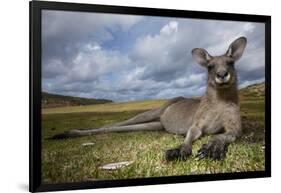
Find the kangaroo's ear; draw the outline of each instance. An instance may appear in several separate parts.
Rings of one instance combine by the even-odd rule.
[[[241,58],[242,55],[247,43],[247,39],[245,37],[241,37],[237,39],[233,42],[231,44],[228,49],[226,53],[227,56],[232,57],[235,61]]]
[[[207,67],[208,62],[212,59],[212,56],[204,49],[198,48],[196,48],[192,50],[192,55],[194,60],[198,63],[204,67]]]

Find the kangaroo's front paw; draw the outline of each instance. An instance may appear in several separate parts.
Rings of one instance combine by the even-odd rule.
[[[177,159],[184,160],[184,161],[192,154],[192,150],[191,147],[185,144],[180,145],[178,148],[171,149],[166,151],[165,153],[165,157],[167,161],[172,161]]]
[[[224,158],[225,158],[227,151],[227,145],[219,141],[212,141],[207,144],[203,144],[201,148],[199,150],[197,156],[200,159],[204,159],[202,158],[208,157],[214,160],[220,160]]]
[[[165,159],[168,161],[172,161],[179,158],[180,154],[180,149],[178,148],[173,148],[175,149],[170,149],[165,152]]]

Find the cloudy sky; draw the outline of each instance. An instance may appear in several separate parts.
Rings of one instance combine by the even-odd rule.
[[[161,17],[135,16],[115,14],[88,13],[44,10],[42,17],[42,89],[47,92],[81,97],[110,99],[116,101],[126,101],[148,99],[170,98],[178,96],[198,96],[203,94],[206,86],[206,70],[192,60],[191,50],[197,47],[206,49],[212,55],[220,55],[225,53],[230,43],[240,36],[246,36],[249,41],[243,56],[236,64],[240,87],[264,80],[265,52],[265,44],[264,24],[260,23],[223,21]]]

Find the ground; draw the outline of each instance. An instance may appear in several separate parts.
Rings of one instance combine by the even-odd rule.
[[[227,155],[225,159],[220,161],[214,161],[209,159],[197,160],[195,155],[202,144],[207,142],[209,136],[204,137],[194,143],[193,150],[193,155],[186,161],[182,161],[166,162],[164,158],[164,151],[177,146],[183,142],[184,136],[169,134],[163,131],[115,133],[103,134],[78,138],[62,140],[48,140],[49,137],[63,132],[73,128],[97,128],[104,125],[124,120],[146,110],[157,107],[163,104],[165,100],[142,101],[125,103],[114,103],[84,106],[42,109],[42,177],[44,183],[57,183],[68,182],[91,181],[107,179],[123,179],[144,177],[199,174],[232,172],[251,171],[259,171],[264,170],[264,103],[263,96],[255,95],[257,97],[253,97],[246,92],[241,97],[241,111],[244,133],[242,137],[237,141],[229,146]],[[99,169],[100,165],[121,161],[133,161],[133,164],[123,168],[111,171]],[[81,146],[86,142],[94,142],[95,144],[91,146]]]

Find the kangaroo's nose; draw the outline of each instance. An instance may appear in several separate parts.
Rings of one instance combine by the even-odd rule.
[[[221,79],[224,79],[228,74],[228,72],[226,71],[220,71],[216,73],[216,76]]]

